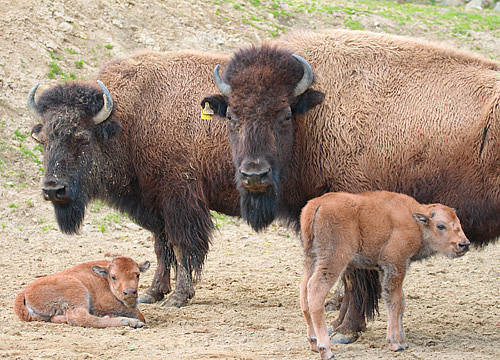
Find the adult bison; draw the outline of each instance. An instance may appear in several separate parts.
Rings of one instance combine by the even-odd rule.
[[[95,83],[69,83],[48,89],[35,99],[36,85],[30,93],[28,102],[41,122],[32,129],[32,136],[43,145],[45,174],[42,190],[45,198],[53,203],[57,220],[61,230],[70,234],[78,231],[84,217],[86,207],[92,199],[98,199],[128,214],[139,224],[153,233],[158,266],[151,286],[141,298],[142,303],[161,300],[170,290],[170,267],[177,264],[175,291],[165,301],[165,305],[182,306],[194,295],[191,274],[200,272],[208,250],[212,224],[209,209],[232,215],[239,215],[238,194],[235,189],[226,126],[220,119],[200,119],[198,104],[200,98],[208,91],[216,91],[211,74],[215,64],[227,61],[223,56],[182,52],[161,53],[145,52],[123,59],[114,60],[103,66],[98,76],[100,89]]]
[[[235,53],[220,76],[218,66],[213,73],[221,94],[205,98],[220,115],[227,117],[230,140],[242,215],[256,229],[261,229],[277,218],[298,222],[300,210],[309,199],[331,191],[359,192],[369,190],[385,190],[409,194],[422,203],[440,202],[456,208],[468,238],[478,246],[495,240],[500,234],[500,89],[500,64],[471,54],[412,39],[381,34],[337,30],[297,33],[280,40],[275,44],[241,49]],[[377,274],[369,271],[348,269],[345,274],[348,292],[336,324],[338,333],[333,341],[352,341],[365,325],[364,315],[372,314],[377,305],[379,293]],[[322,92],[325,96],[322,104],[309,111],[310,106],[318,102]],[[363,315],[356,317],[353,311]],[[355,331],[349,335],[348,328]]]

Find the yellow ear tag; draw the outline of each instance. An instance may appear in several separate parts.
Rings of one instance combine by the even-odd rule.
[[[205,106],[202,110],[201,115],[201,119],[206,120],[211,120],[214,113],[214,112],[210,107],[209,103],[207,102],[205,102]]]

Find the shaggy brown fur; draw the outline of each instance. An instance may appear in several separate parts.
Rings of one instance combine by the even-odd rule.
[[[132,56],[105,64],[97,76],[110,91],[114,104],[114,109],[109,119],[95,126],[91,118],[103,107],[103,94],[94,81],[90,83],[71,83],[46,90],[36,99],[36,111],[42,122],[33,128],[32,135],[44,145],[45,176],[44,186],[62,189],[52,198],[58,222],[64,232],[73,233],[78,231],[89,202],[97,198],[128,214],[140,225],[153,232],[158,266],[151,286],[141,298],[143,302],[157,301],[170,291],[170,268],[177,264],[175,292],[164,303],[170,306],[183,306],[194,294],[192,273],[199,274],[208,251],[213,224],[210,217],[209,208],[232,216],[239,214],[238,195],[234,187],[233,173],[225,121],[220,119],[200,120],[199,99],[208,91],[216,91],[212,79],[212,70],[217,63],[225,63],[225,56],[189,52],[172,52],[168,53],[142,52]]]
[[[470,243],[463,232],[458,218],[452,208],[439,204],[422,205],[409,196],[383,191],[356,194],[342,193],[329,193],[309,201],[302,211],[301,218],[301,235],[305,256],[305,272],[300,288],[301,307],[306,320],[308,337],[313,351],[319,351],[322,359],[331,359],[333,355],[329,348],[330,341],[325,321],[324,302],[330,289],[347,266],[380,269],[383,273],[383,296],[387,306],[388,314],[387,339],[390,343],[390,349],[394,351],[404,350],[407,346],[404,342],[404,334],[402,321],[404,304],[402,285],[409,263],[414,260],[419,260],[438,253],[451,257],[461,256],[467,252]]]
[[[275,43],[279,51],[294,52],[308,61],[315,73],[313,89],[325,94],[323,102],[303,115],[300,111],[293,112],[295,99],[289,97],[294,84],[280,83],[282,75],[275,75],[275,82],[268,92],[256,83],[271,72],[269,62],[264,59],[262,67],[252,63],[252,72],[231,61],[226,67],[238,69],[240,77],[236,83],[230,83],[236,76],[231,72],[222,76],[233,87],[230,98],[217,97],[218,109],[226,109],[231,118],[230,137],[237,178],[247,162],[271,164],[267,174],[279,174],[261,194],[240,184],[240,192],[252,200],[245,203],[241,213],[250,214],[250,220],[262,216],[268,224],[275,216],[295,220],[307,200],[330,191],[360,192],[370,190],[385,190],[408,194],[423,203],[444,203],[456,208],[466,234],[473,244],[480,245],[495,241],[500,234],[500,73],[500,64],[471,54],[408,38],[357,31],[334,30],[289,34]],[[347,294],[358,303],[356,313],[370,311],[358,304],[363,301],[373,309],[376,304],[377,276],[372,272],[363,274],[372,279],[363,285],[348,271],[344,274],[351,279],[348,285],[362,296]],[[337,324],[345,324],[353,307],[343,306]],[[269,46],[254,49],[253,59],[260,59],[259,54],[268,55]],[[364,320],[348,327],[356,331],[364,328]],[[291,123],[284,122],[284,112],[293,111]],[[281,59],[272,70],[278,74],[283,67]],[[346,333],[347,328],[341,325],[336,330]],[[240,51],[235,54],[234,61],[239,61],[239,55]],[[259,200],[267,196],[266,206]]]
[[[78,326],[102,328],[106,327],[129,326],[135,328],[144,326],[145,322],[144,316],[136,307],[138,286],[140,273],[146,271],[150,265],[148,261],[138,264],[129,257],[117,256],[112,261],[104,260],[89,262],[77,265],[58,273],[42,277],[26,287],[15,299],[14,311],[22,321],[45,321],[57,323],[66,323]]]

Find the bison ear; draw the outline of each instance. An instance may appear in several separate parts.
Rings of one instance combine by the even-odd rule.
[[[103,140],[105,142],[111,138],[119,134],[121,130],[121,124],[117,121],[113,119],[112,119],[105,121],[95,127],[95,133],[98,138]]]
[[[208,102],[210,106],[210,107],[214,112],[215,114],[220,116],[222,117],[226,117],[227,108],[228,106],[227,99],[225,96],[221,95],[212,95],[214,96],[209,96],[204,98],[201,102],[201,105],[203,109],[205,107],[205,103]]]
[[[46,136],[43,130],[43,126],[42,124],[38,124],[34,126],[31,131],[31,137],[38,143],[43,144],[45,141],[46,143]]]
[[[143,263],[139,264],[139,269],[141,273],[144,272],[149,269],[150,266],[150,262],[148,261],[144,261]]]
[[[309,89],[298,97],[296,103],[291,106],[292,113],[297,114],[304,114],[311,109],[322,102],[324,98],[324,93],[316,90]]]
[[[421,224],[425,226],[428,226],[429,224],[429,220],[428,216],[419,213],[416,213],[412,214],[413,217],[417,223],[417,224]]]
[[[104,278],[108,277],[108,270],[105,268],[96,265],[92,267],[92,269],[93,273],[97,275],[97,276],[104,277]]]

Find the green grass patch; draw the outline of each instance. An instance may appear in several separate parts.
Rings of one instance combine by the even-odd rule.
[[[81,69],[83,68],[83,64],[84,64],[83,60],[77,60],[79,61],[75,61],[74,63],[77,69]]]

